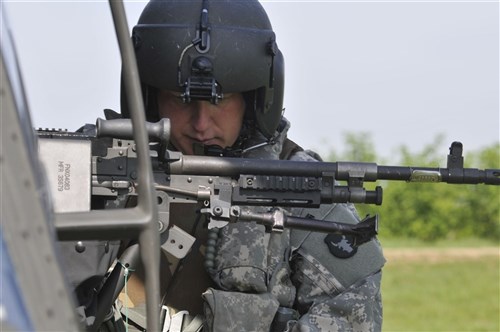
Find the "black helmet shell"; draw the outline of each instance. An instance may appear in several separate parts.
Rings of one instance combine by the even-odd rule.
[[[284,64],[282,55],[277,46],[274,33],[266,13],[258,0],[196,0],[192,1],[166,0],[152,0],[146,6],[133,30],[133,38],[140,78],[143,85],[159,90],[187,91],[192,82],[199,84],[213,84],[213,89],[217,94],[255,91],[252,105],[247,105],[254,113],[258,129],[267,137],[273,136],[280,120],[283,106]]]

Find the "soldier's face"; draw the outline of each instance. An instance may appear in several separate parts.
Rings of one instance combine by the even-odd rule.
[[[193,144],[212,145],[218,145],[223,148],[232,146],[235,142],[239,135],[243,120],[245,107],[243,96],[239,93],[225,94],[223,99],[216,106],[208,101],[194,101],[190,103],[184,103],[180,97],[179,93],[168,91],[161,91],[158,98],[159,114],[161,118],[170,118],[171,128],[170,142],[180,151],[185,154],[193,154]]]

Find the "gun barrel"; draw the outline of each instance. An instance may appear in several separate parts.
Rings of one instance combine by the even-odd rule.
[[[275,160],[263,160],[239,158],[233,158],[179,155],[178,159],[171,159],[168,163],[168,171],[172,174],[197,175],[227,176],[236,177],[242,174],[269,175],[321,177],[325,175],[334,175],[336,180],[345,181],[356,178],[365,181],[390,180],[413,182],[441,182],[457,184],[481,184],[500,185],[500,169],[489,169],[483,170],[471,168],[441,168],[398,166],[381,166],[374,163],[354,162],[318,162]]]
[[[472,168],[439,168],[417,167],[385,166],[378,166],[377,174],[377,178],[381,180],[401,180],[411,182],[443,182],[453,184],[481,184],[500,185],[500,169],[489,169],[483,170]]]

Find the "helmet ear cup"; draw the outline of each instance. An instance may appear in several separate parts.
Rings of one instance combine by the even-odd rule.
[[[283,111],[284,81],[284,57],[279,49],[273,60],[272,73],[271,71],[269,86],[258,89],[256,96],[257,99],[255,113],[256,122],[259,129],[265,137],[269,138],[275,135],[275,132],[281,120]]]
[[[146,117],[146,121],[151,122],[156,122],[160,120],[159,114],[158,101],[158,91],[156,88],[142,84],[142,90],[143,96],[145,103]]]

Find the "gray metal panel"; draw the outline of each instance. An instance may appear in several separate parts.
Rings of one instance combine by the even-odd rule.
[[[0,191],[0,221],[2,234],[15,271],[15,276],[22,294],[23,301],[33,328],[38,331],[74,331],[79,329],[74,311],[74,304],[69,294],[67,285],[60,268],[59,261],[55,247],[53,225],[51,224],[53,216],[44,185],[44,174],[40,171],[41,167],[37,157],[36,142],[29,115],[13,46],[10,42],[7,29],[2,24],[1,66],[0,85],[1,89],[0,102],[1,106],[0,177],[1,184]],[[2,318],[8,317],[9,303],[4,304],[5,314]]]

